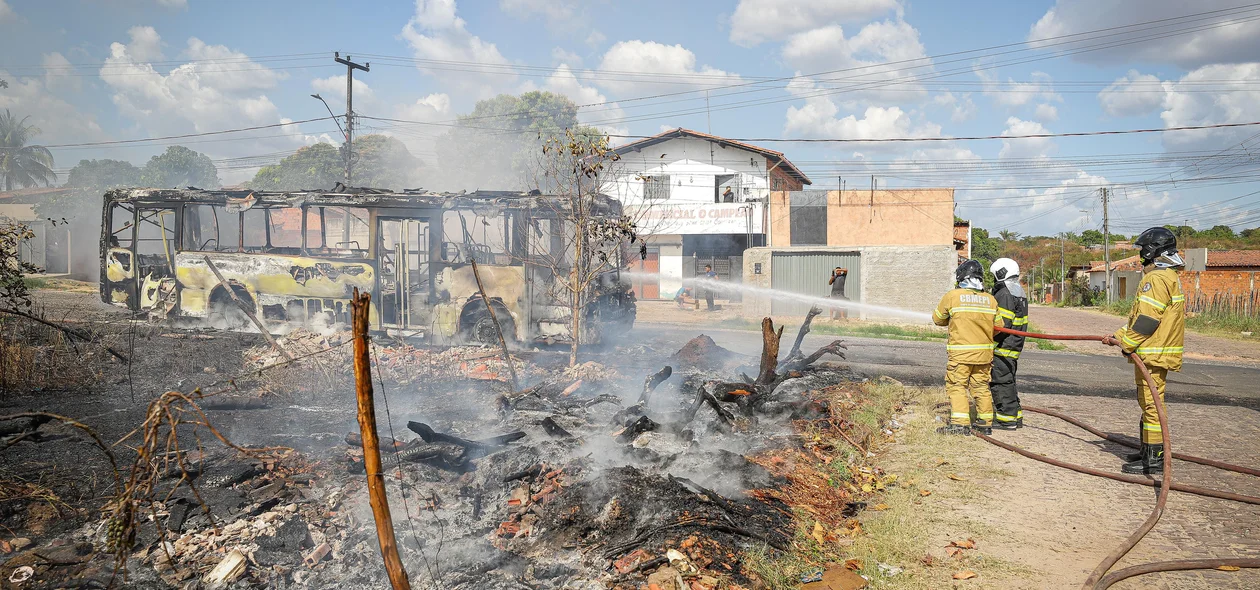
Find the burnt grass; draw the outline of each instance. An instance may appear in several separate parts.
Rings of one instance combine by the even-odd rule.
[[[673,566],[703,587],[714,578],[751,587],[739,560],[743,551],[790,549],[797,530],[791,507],[753,490],[772,489],[785,483],[745,457],[798,443],[791,421],[813,408],[808,392],[856,379],[841,365],[832,363],[783,384],[772,414],[741,415],[733,431],[705,406],[686,422],[694,385],[708,379],[736,381],[741,371],[756,375],[756,362],[701,340],[683,351],[654,349],[630,336],[584,355],[585,370],[565,373],[565,351],[520,351],[530,394],[520,398],[505,381],[491,377],[377,380],[377,420],[384,447],[397,440],[382,457],[401,557],[415,588],[638,588],[658,568],[669,565],[666,549],[676,548],[686,558]],[[279,445],[293,450],[255,455],[228,449],[205,427],[181,425],[177,437],[189,469],[168,468],[142,510],[123,573],[107,549],[107,507],[115,492],[113,473],[103,452],[79,431],[53,420],[18,441],[0,441],[0,540],[30,539],[30,547],[0,547],[0,588],[121,587],[151,588],[194,587],[234,548],[248,556],[245,568],[225,588],[388,588],[367,499],[360,448],[347,443],[358,431],[348,345],[280,369],[257,371],[266,346],[260,335],[148,325],[87,295],[40,291],[40,301],[71,325],[89,327],[111,346],[132,358],[129,365],[100,354],[86,359],[97,377],[81,387],[0,392],[0,415],[39,410],[72,417],[91,427],[117,456],[125,478],[135,460],[136,437],[124,438],[145,421],[147,404],[167,390],[224,392],[203,402],[206,418],[226,439],[249,450]],[[643,412],[656,428],[625,437],[626,409],[636,403],[647,376],[670,364],[675,373],[656,388]],[[502,445],[465,446],[441,440],[427,442],[407,428],[412,421],[456,438],[477,442],[518,431],[524,437]],[[7,578],[19,566],[31,566],[35,575],[17,587]],[[470,367],[487,358],[491,350],[469,349]],[[335,347],[345,337],[334,334],[325,342]]]

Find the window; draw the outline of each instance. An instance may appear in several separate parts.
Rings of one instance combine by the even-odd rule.
[[[140,208],[138,218],[136,241],[136,253],[143,271],[163,276],[173,271],[174,244],[176,223],[175,222],[175,212],[173,208],[154,209],[150,208]]]
[[[669,199],[670,193],[670,184],[671,178],[668,176],[645,176],[644,179],[644,199]]]
[[[110,247],[131,249],[133,244],[133,231],[134,207],[128,204],[114,204],[111,214],[111,224]]]
[[[360,258],[367,256],[370,235],[369,214],[366,209],[354,207],[330,207],[311,206],[306,209],[306,229],[304,247],[309,253]]]
[[[228,252],[237,252],[239,244],[239,213],[228,213],[224,206],[202,205],[186,205],[184,209],[184,228],[181,249],[187,251]]]
[[[244,210],[242,227],[243,239],[243,251],[259,253],[267,250],[268,242],[267,213],[265,209],[257,208]]]
[[[302,247],[303,237],[301,231],[301,222],[302,210],[295,208],[272,208],[266,210],[268,219],[270,247],[274,249],[280,249],[285,254],[298,254]]]

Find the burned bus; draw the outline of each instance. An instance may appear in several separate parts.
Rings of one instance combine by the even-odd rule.
[[[563,199],[540,194],[491,191],[453,194],[352,189],[342,192],[266,192],[243,190],[115,189],[104,194],[100,294],[103,301],[158,319],[199,322],[230,329],[244,328],[249,320],[234,298],[271,331],[299,325],[348,325],[352,290],[372,293],[372,328],[404,337],[420,337],[431,343],[497,342],[496,317],[506,338],[520,342],[571,342],[569,284],[573,255],[563,251],[574,229]],[[585,324],[583,341],[596,340],[601,331],[626,329],[634,323],[635,296],[620,278],[622,248],[615,248],[601,263],[604,270],[583,294]],[[590,207],[592,214],[620,219],[622,206],[615,200],[599,195]],[[473,260],[494,313],[488,313],[474,273]]]

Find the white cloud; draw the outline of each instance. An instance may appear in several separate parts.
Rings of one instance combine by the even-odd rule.
[[[312,79],[311,87],[326,100],[334,112],[338,112],[338,105],[344,105],[346,96],[346,75],[338,75],[325,78]],[[356,113],[362,111],[374,111],[379,102],[373,89],[360,78],[354,78],[353,83],[353,93]]]
[[[741,0],[731,18],[730,41],[743,46],[753,46],[766,41],[780,40],[795,33],[835,23],[855,22],[872,18],[900,8],[898,0]]]
[[[796,78],[789,85],[788,91],[798,96],[807,96],[804,106],[789,106],[786,113],[785,134],[808,137],[826,137],[850,139],[873,139],[893,137],[931,137],[940,136],[941,126],[931,123],[915,125],[909,114],[896,106],[887,107],[871,106],[866,108],[860,119],[854,113],[838,119],[839,108],[829,97],[810,95],[814,88],[814,81],[808,78]]]
[[[1141,74],[1136,70],[1130,70],[1125,76],[1118,79],[1099,93],[1098,99],[1104,112],[1113,117],[1136,116],[1149,114],[1158,110],[1164,101],[1164,91],[1158,77],[1148,74]]]
[[[1260,120],[1260,89],[1244,82],[1260,79],[1260,63],[1220,64],[1201,67],[1183,76],[1180,80],[1163,82],[1166,93],[1161,117],[1167,127],[1173,127],[1247,122]],[[1216,149],[1233,145],[1255,134],[1255,128],[1228,128],[1224,129],[1163,133],[1163,142],[1166,147]],[[1211,86],[1229,88],[1210,93],[1200,92],[1209,81]],[[1231,80],[1241,82],[1235,86],[1226,81]]]
[[[143,62],[158,60],[163,57],[161,38],[152,26],[134,26],[127,31],[131,41],[127,44],[128,53],[132,59]]]
[[[699,88],[737,83],[741,80],[738,75],[707,66],[696,68],[696,55],[681,45],[666,45],[650,41],[633,40],[617,42],[603,56],[599,69],[643,74],[639,77],[623,75],[618,80],[604,79],[599,80],[600,85],[615,92],[641,90],[642,83],[636,80],[651,78],[654,82],[669,81],[678,85]]]
[[[603,33],[597,30],[592,30],[585,40],[585,43],[593,47],[601,44],[608,38]]]
[[[1026,82],[1019,82],[1009,78],[1006,82],[1002,82],[988,70],[977,67],[972,70],[983,83],[984,94],[990,97],[995,104],[1008,108],[1020,107],[1037,101],[1050,102],[1063,102],[1062,96],[1053,91],[1052,77],[1044,72],[1035,71],[1030,74],[1030,80]]]
[[[566,50],[560,47],[554,47],[551,52],[553,65],[557,65],[566,64],[575,67],[580,67],[584,61],[583,58],[574,52]]]
[[[49,90],[68,89],[78,91],[82,89],[82,80],[67,58],[58,52],[42,55],[42,65],[45,71],[44,76],[44,84]]]
[[[1246,12],[1235,16],[1224,14],[1203,19],[1164,23],[1155,33],[1168,33],[1175,29],[1203,28],[1193,33],[1169,35],[1143,42],[1122,44],[1104,50],[1079,53],[1073,56],[1075,60],[1098,63],[1121,63],[1139,61],[1174,64],[1188,69],[1210,63],[1252,61],[1260,50],[1260,21],[1253,20],[1254,12]],[[1183,0],[1058,0],[1030,29],[1028,39],[1041,39],[1101,29],[1185,16],[1189,13],[1230,8],[1241,3],[1220,1],[1188,3]],[[1107,39],[1117,41],[1152,35],[1152,29],[1132,29],[1114,33]],[[1227,22],[1236,23],[1223,26],[1213,26]]]
[[[828,81],[852,84],[852,80],[904,80],[905,82],[891,86],[881,82],[875,89],[838,93],[844,101],[874,100],[881,101],[902,101],[924,95],[922,86],[912,81],[914,77],[930,71],[930,69],[904,69],[908,64],[895,68],[879,67],[888,62],[901,62],[925,58],[926,54],[917,30],[902,20],[869,23],[851,38],[846,38],[841,25],[831,25],[792,35],[782,47],[783,60],[795,69],[808,72],[835,72],[826,76]],[[930,67],[932,63],[925,59],[915,65]]]
[[[400,119],[425,123],[445,123],[454,118],[451,106],[451,99],[447,94],[433,93],[407,104],[396,105],[393,110],[393,117]],[[390,133],[404,143],[412,154],[424,160],[435,161],[435,145],[446,132],[446,127],[419,124],[396,128]]]
[[[92,114],[81,112],[73,105],[58,97],[47,88],[40,77],[15,77],[0,69],[0,79],[7,80],[9,87],[0,91],[0,110],[7,109],[19,117],[31,116],[29,122],[42,131],[33,141],[40,144],[75,143],[107,140],[111,139],[102,129]],[[54,150],[54,157],[64,158],[68,156]]]
[[[1044,122],[1050,122],[1057,121],[1058,117],[1058,112],[1057,107],[1049,104],[1042,103],[1037,106],[1034,113],[1034,117],[1038,120]]]
[[[568,97],[579,105],[599,105],[578,110],[578,121],[584,124],[591,124],[607,133],[622,135],[628,134],[628,128],[616,124],[625,117],[625,113],[617,103],[608,101],[607,97],[592,86],[584,86],[568,65],[560,65],[546,81],[544,89]]]
[[[157,0],[157,4],[167,8],[171,8],[186,9],[188,5],[188,0]]]
[[[977,108],[969,93],[965,94],[960,98],[947,91],[943,94],[933,97],[932,102],[938,106],[951,109],[951,121],[956,122],[964,122],[973,119],[977,112]]]
[[[401,32],[402,37],[411,47],[414,54],[418,59],[467,62],[490,65],[509,65],[508,61],[499,51],[495,44],[484,41],[467,30],[465,21],[456,14],[455,0],[416,0],[416,12]],[[479,72],[456,72],[436,70],[419,63],[416,68],[425,73],[453,83],[462,90],[474,92],[479,98],[493,95],[496,90],[514,83],[516,76],[502,73],[503,69],[491,67]]]
[[[1056,151],[1056,146],[1051,138],[1024,138],[1022,139],[1006,139],[1001,142],[1003,146],[999,153],[999,158],[1005,159],[1010,158],[1016,159],[1039,158],[1047,157]],[[1007,122],[1007,128],[1002,132],[1002,136],[1047,134],[1051,132],[1038,122],[1022,120],[1016,117],[1008,117]]]
[[[582,0],[500,0],[499,4],[501,11],[520,17],[530,18],[535,17],[542,18],[550,27],[557,28],[578,26],[586,20],[585,8],[587,3]]]
[[[0,0],[0,23],[15,19],[15,14],[11,7],[7,4],[6,0]]]

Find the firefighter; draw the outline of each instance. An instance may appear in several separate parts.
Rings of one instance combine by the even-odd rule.
[[[995,410],[994,428],[1012,430],[1023,426],[1020,402],[1017,391],[1016,378],[1018,362],[1025,340],[1023,336],[999,333],[995,337],[996,342],[991,374],[990,389]],[[990,270],[995,279],[993,294],[998,303],[998,313],[1005,328],[1026,331],[1028,327],[1028,307],[1026,295],[1019,282],[1020,271],[1017,262],[1009,258],[1000,258],[992,263]]]
[[[1135,380],[1138,399],[1142,409],[1140,428],[1141,447],[1138,454],[1127,456],[1121,471],[1132,474],[1148,474],[1163,471],[1163,436],[1153,396],[1157,395],[1163,401],[1168,370],[1180,372],[1184,347],[1184,298],[1176,269],[1185,265],[1178,252],[1175,234],[1164,227],[1154,227],[1143,232],[1133,244],[1138,248],[1145,273],[1136,294],[1126,325],[1104,340],[1105,344],[1120,346],[1127,353],[1136,355],[1148,367],[1157,390],[1152,392],[1135,363]]]
[[[984,434],[992,434],[991,425],[994,415],[992,398],[988,388],[994,348],[994,326],[1002,324],[1002,319],[998,314],[998,301],[984,291],[982,266],[976,260],[966,260],[956,270],[957,288],[945,293],[935,311],[933,319],[935,324],[948,327],[946,389],[950,401],[951,411],[949,424],[937,431],[942,434],[969,435],[972,427]],[[972,423],[969,400],[975,400],[976,420]]]

